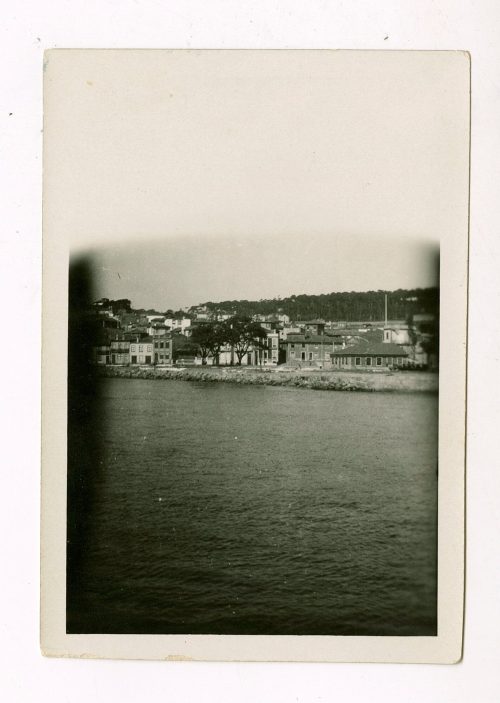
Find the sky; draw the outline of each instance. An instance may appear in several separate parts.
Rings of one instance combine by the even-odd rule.
[[[430,242],[391,238],[383,239],[363,236],[335,237],[305,236],[229,238],[186,237],[164,240],[139,240],[109,247],[97,248],[82,255],[89,259],[93,276],[93,298],[106,297],[112,299],[129,298],[134,308],[153,308],[158,311],[184,309],[200,303],[247,299],[252,300],[269,299],[301,294],[317,294],[345,291],[387,290],[432,286],[438,284],[437,245]]]
[[[44,226],[58,252],[92,256],[96,297],[130,298],[134,307],[163,310],[231,299],[264,299],[299,294],[423,287],[436,284],[435,246],[426,242],[440,242],[443,261],[454,255],[454,239],[468,218],[468,141],[469,107],[468,60],[458,52],[158,51],[67,51],[51,56],[46,72],[48,110],[57,116],[43,130],[48,152],[44,165]]]

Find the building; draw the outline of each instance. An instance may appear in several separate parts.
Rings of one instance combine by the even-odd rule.
[[[396,344],[389,342],[359,342],[359,343],[334,351],[331,355],[333,367],[340,369],[368,369],[405,367],[409,365],[408,354],[404,348]]]
[[[301,328],[295,325],[286,324],[281,331],[281,336],[282,340],[286,340],[289,335],[297,334],[301,334]]]
[[[154,361],[155,365],[173,365],[173,341],[171,336],[163,337],[153,339],[154,355]]]
[[[110,347],[110,363],[114,365],[129,365],[130,361],[130,341],[123,339],[117,339],[111,340]]]
[[[280,335],[278,331],[274,332],[267,333],[267,348],[265,351],[266,357],[265,355],[264,362],[265,364],[276,365],[280,362]]]
[[[413,343],[411,331],[408,325],[392,326],[388,325],[384,327],[384,342],[388,342],[400,345],[410,345]]]
[[[316,320],[304,321],[299,321],[295,323],[306,334],[322,335],[325,330],[326,322],[321,319],[314,319]]]
[[[178,318],[166,317],[164,325],[171,330],[169,331],[178,331],[185,335],[186,329],[190,327],[192,323],[191,319],[186,317]]]
[[[326,335],[304,334],[299,335],[293,334],[288,334],[286,341],[286,364],[292,366],[315,366],[319,368],[331,367],[332,363],[332,354],[335,350],[335,339]]]
[[[101,365],[106,365],[110,363],[111,355],[111,350],[109,342],[103,342],[92,347],[92,360],[94,364]]]
[[[143,338],[130,343],[130,363],[133,365],[152,365],[154,362],[153,339],[149,337]]]

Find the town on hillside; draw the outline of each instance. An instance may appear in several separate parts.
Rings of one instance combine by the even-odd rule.
[[[154,310],[133,310],[129,299],[111,300],[103,297],[86,310],[80,329],[87,340],[92,340],[88,349],[91,363],[100,366],[232,366],[363,371],[421,369],[438,370],[438,333],[439,323],[437,309],[430,310],[417,296],[398,293],[397,306],[392,304],[393,295],[378,291],[377,306],[372,310],[382,319],[375,319],[373,314],[357,320],[351,315],[344,315],[344,319],[298,319],[284,312],[279,299],[273,312],[253,312],[247,300],[243,313],[234,306],[226,308],[212,304],[197,305],[185,310],[158,312]],[[387,314],[395,310],[401,314],[397,319]],[[374,294],[354,294],[359,301],[359,296]],[[423,289],[424,295],[431,289]],[[354,312],[364,309],[358,306]]]

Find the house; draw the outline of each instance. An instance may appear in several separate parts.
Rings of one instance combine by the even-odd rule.
[[[157,337],[166,335],[168,330],[162,323],[151,322],[147,328],[147,332],[148,336]]]
[[[306,333],[317,335],[322,335],[325,329],[326,323],[323,319],[315,319],[314,320],[304,321],[299,321],[295,323],[298,327]]]
[[[269,332],[267,335],[267,350],[264,351],[266,355],[264,359],[264,364],[277,365],[280,360],[280,335],[278,331],[275,332]]]
[[[173,332],[178,331],[185,335],[186,329],[190,327],[192,322],[191,319],[186,317],[178,318],[167,317],[164,324],[168,328]]]
[[[331,355],[335,349],[335,342],[333,338],[326,335],[304,334],[289,334],[286,340],[286,364],[292,366],[316,366],[320,368],[331,367],[332,362]]]
[[[130,343],[130,363],[133,365],[137,364],[140,365],[152,365],[154,361],[153,340],[150,336],[145,338],[140,339]]]
[[[286,340],[289,335],[296,334],[301,334],[301,328],[295,325],[286,324],[283,328],[281,332],[281,336],[282,340]]]
[[[389,326],[384,326],[384,342],[388,342],[401,345],[412,345],[412,336],[411,331],[408,325],[403,325],[397,326],[395,325],[391,326],[387,325]]]
[[[110,363],[114,365],[128,365],[130,362],[130,341],[123,339],[115,339],[110,341]]]
[[[154,355],[154,361],[155,365],[173,365],[173,341],[171,336],[166,337],[162,336],[162,337],[153,339]]]
[[[366,342],[364,341],[335,351],[331,355],[332,362],[334,368],[343,369],[389,368],[400,367],[408,366],[408,353],[400,346],[390,342]]]
[[[99,365],[106,365],[110,363],[111,356],[111,350],[109,342],[102,342],[96,345],[92,349],[92,363]]]
[[[226,345],[221,351],[218,358],[218,364],[221,366],[240,365],[245,366],[260,366],[267,363],[269,358],[269,353],[268,349],[260,347],[256,345],[251,345],[246,353],[244,353],[241,359],[241,364],[238,364],[238,358],[235,349],[229,345]],[[213,363],[213,359],[208,359],[209,363]]]

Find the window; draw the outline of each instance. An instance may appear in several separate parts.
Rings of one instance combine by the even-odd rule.
[[[382,364],[382,359],[381,357],[377,357],[376,360],[376,364],[377,366],[381,366]]]
[[[357,366],[361,365],[361,358],[359,357],[355,357],[355,365]]]
[[[311,352],[309,352],[309,360],[312,360],[313,358],[313,353]]]
[[[139,352],[143,352],[143,345],[140,345],[139,348]]]
[[[372,359],[371,357],[367,357],[366,360],[366,364],[367,366],[371,366],[372,364]]]
[[[147,347],[147,351],[150,352],[152,351],[152,345],[148,345]]]

